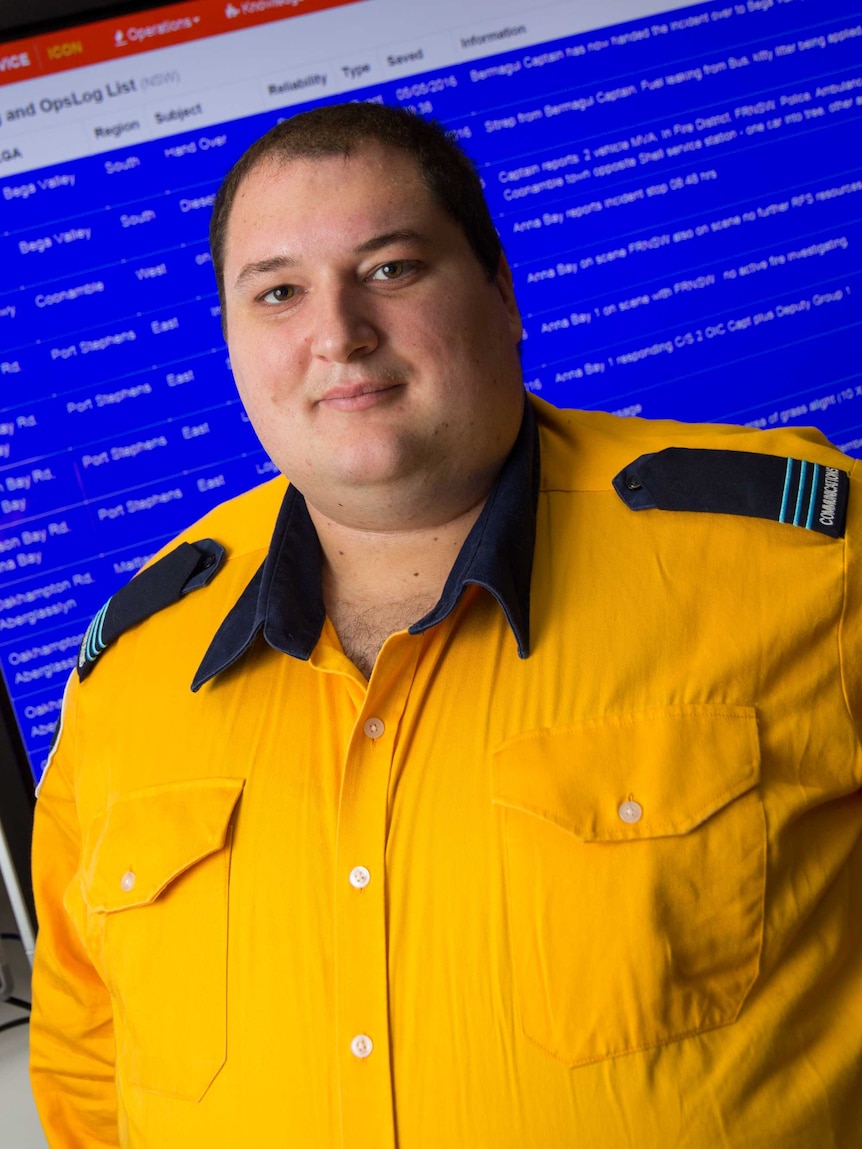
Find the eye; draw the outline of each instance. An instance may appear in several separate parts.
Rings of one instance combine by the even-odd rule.
[[[381,265],[374,270],[369,277],[370,280],[377,281],[389,281],[401,278],[410,269],[411,265],[405,261],[391,261]]]
[[[260,297],[262,302],[269,304],[286,302],[293,298],[296,294],[296,289],[294,286],[285,284],[272,288]]]

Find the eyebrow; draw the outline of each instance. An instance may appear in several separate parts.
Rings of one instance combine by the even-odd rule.
[[[248,263],[241,269],[234,282],[234,287],[238,288],[244,285],[247,281],[276,272],[290,269],[296,266],[298,261],[294,258],[287,255],[279,255]]]
[[[243,266],[234,282],[234,288],[240,288],[247,282],[261,276],[268,276],[273,273],[290,270],[298,266],[299,260],[287,254],[282,254],[251,262]],[[380,250],[394,243],[402,243],[414,246],[431,243],[428,237],[421,233],[412,229],[400,229],[371,237],[353,249],[353,253],[359,255],[369,254]]]
[[[379,235],[371,238],[354,249],[355,254],[368,254],[379,250],[393,243],[405,243],[413,246],[430,243],[429,238],[423,234],[412,229],[401,229]]]

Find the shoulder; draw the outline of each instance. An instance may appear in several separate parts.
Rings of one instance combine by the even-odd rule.
[[[778,650],[795,634],[799,635],[795,659],[807,665],[816,630],[828,635],[837,659],[836,676],[858,732],[862,733],[862,581],[857,574],[862,560],[862,461],[846,456],[814,427],[765,429],[624,418],[598,412],[557,410],[532,397],[540,432],[543,496],[548,497],[589,495],[589,499],[565,498],[565,513],[555,519],[555,547],[563,549],[567,560],[584,541],[575,524],[593,523],[601,542],[589,552],[643,572],[659,554],[658,569],[683,572],[676,585],[710,588],[695,601],[697,613],[718,601],[729,625],[743,603],[761,603],[754,630],[759,634],[769,619],[779,619],[780,629],[770,631],[766,649]]]
[[[569,470],[576,486],[608,486],[619,471],[640,455],[660,451],[670,447],[745,452],[796,458],[849,471],[856,462],[839,451],[816,427],[760,429],[728,424],[689,423],[618,416],[598,411],[562,410],[531,396],[540,431],[543,465],[556,480]]]
[[[285,479],[275,479],[218,506],[156,553],[131,581],[119,589],[99,610],[86,632],[78,654],[78,675],[82,680],[89,675],[104,652],[125,633],[170,608],[181,609],[182,621],[172,615],[172,626],[187,632],[195,616],[205,629],[226,614],[264,560],[286,485]],[[206,601],[184,609],[179,605],[199,598],[199,592],[206,591]]]
[[[256,555],[268,549],[273,529],[288,482],[282,477],[278,477],[220,504],[172,540],[153,557],[148,567],[183,543],[192,543],[199,539],[209,537],[219,542],[225,549],[225,562],[238,561],[250,554]]]
[[[673,421],[620,417],[600,412],[557,410],[531,397],[539,420],[543,491],[614,491],[631,510],[699,511],[773,519],[837,537],[843,534],[844,519],[851,488],[860,482],[859,462],[844,455],[815,428],[761,430],[725,424],[691,424]]]

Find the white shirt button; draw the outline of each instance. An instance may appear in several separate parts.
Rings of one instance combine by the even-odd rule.
[[[136,880],[135,873],[128,871],[122,875],[120,883],[121,889],[125,892],[129,892],[134,888]]]
[[[367,1035],[361,1034],[354,1037],[351,1042],[351,1052],[358,1058],[363,1059],[369,1056],[373,1048],[373,1043]]]
[[[636,801],[629,799],[620,804],[618,811],[619,816],[623,821],[629,824],[637,823],[642,818],[643,812],[642,806]]]
[[[356,889],[363,889],[370,883],[370,873],[366,867],[358,866],[351,870],[349,877],[349,881],[352,887]]]
[[[373,716],[364,723],[364,733],[371,739],[377,739],[384,733],[385,727],[382,720]]]

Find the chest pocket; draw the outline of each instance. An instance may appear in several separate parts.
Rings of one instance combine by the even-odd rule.
[[[226,1055],[226,993],[230,820],[244,783],[242,779],[207,779],[148,788],[120,796],[89,829],[79,884],[86,909],[86,935],[92,957],[112,996],[116,1028],[118,1073],[123,1083],[186,1099],[200,1098],[222,1066]]]
[[[679,706],[593,719],[564,728],[538,731],[514,738],[495,752],[492,769],[493,800],[502,808],[506,849],[506,878],[515,984],[523,1029],[538,1045],[573,1066],[653,1047],[734,1022],[757,975],[761,952],[766,854],[765,820],[758,790],[760,758],[754,710],[727,706]]]

